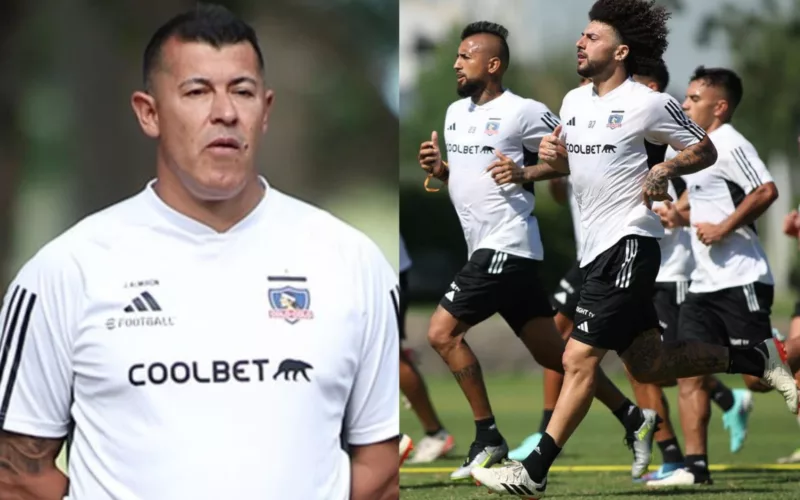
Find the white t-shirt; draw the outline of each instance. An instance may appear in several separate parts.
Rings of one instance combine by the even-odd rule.
[[[527,185],[513,184],[498,186],[486,168],[498,158],[494,151],[499,151],[513,160],[519,167],[536,164],[539,145],[544,136],[551,133],[558,124],[558,119],[544,104],[515,95],[507,89],[502,95],[481,106],[475,105],[469,97],[455,102],[448,107],[445,122],[445,141],[450,173],[448,183],[448,191],[464,232],[469,256],[477,249],[492,249],[525,258],[543,260],[543,251],[537,220],[533,214],[535,203],[532,183]]]
[[[342,433],[353,446],[385,441],[399,434],[398,342],[397,275],[373,242],[331,215],[271,188],[254,211],[223,235],[168,208],[149,186],[141,193],[85,219],[41,249],[19,272],[5,297],[1,318],[6,326],[2,342],[9,355],[0,374],[0,393],[5,401],[0,429],[43,438],[61,438],[75,425],[69,464],[71,500],[273,498],[350,499],[351,462],[341,447]]]
[[[745,197],[759,186],[774,181],[751,143],[728,123],[709,133],[718,153],[717,162],[712,166],[699,172],[686,176],[690,207],[690,221],[692,225],[702,222],[719,223],[728,218]],[[700,242],[694,229],[691,238],[695,264],[690,292],[708,292],[750,284],[755,282],[774,284],[768,261],[753,225],[737,229],[715,245],[707,246]]]
[[[400,242],[399,265],[399,270],[401,273],[406,271],[411,268],[412,264],[412,260],[411,260],[404,242],[402,235],[400,235],[399,242]]]
[[[601,98],[596,94],[591,84],[571,90],[564,98],[560,114],[563,124],[562,137],[567,144],[571,181],[581,214],[581,234],[583,242],[581,266],[586,266],[626,235],[637,235],[660,238],[665,234],[658,216],[646,207],[642,198],[642,189],[649,165],[662,161],[666,144],[680,150],[700,141],[706,133],[686,117],[677,101],[669,95],[656,92],[630,79]]]
[[[682,227],[674,229],[665,229],[665,236],[660,240],[661,260],[661,266],[655,282],[667,282],[689,281],[694,264],[691,246],[691,236],[689,228]],[[675,204],[687,187],[683,178],[671,178],[668,187],[668,192],[672,198]],[[668,148],[664,160],[672,159],[678,153],[672,148]],[[663,203],[654,201],[653,205],[654,209]]]

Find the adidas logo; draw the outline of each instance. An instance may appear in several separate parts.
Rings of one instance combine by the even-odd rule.
[[[110,318],[106,321],[105,325],[108,330],[113,330],[118,328],[159,327],[171,327],[175,325],[175,321],[174,317],[162,314],[150,315],[145,315],[141,313],[162,313],[162,307],[149,292],[146,291],[133,298],[129,304],[123,308],[125,316],[114,318]]]
[[[567,123],[568,126],[575,126],[576,122],[575,116],[574,118],[573,116]]]
[[[456,130],[456,123],[453,123],[447,127],[447,130],[454,131]]]
[[[562,304],[565,304],[567,299],[567,293],[565,292],[557,292],[554,296],[555,300]]]
[[[161,310],[160,306],[150,293],[145,291],[146,292],[141,293],[139,297],[133,299],[132,304],[125,307],[124,310],[127,313],[151,311],[156,312]]]
[[[526,486],[521,484],[500,483],[509,493],[519,495],[533,495],[534,493],[531,489]],[[542,492],[543,490],[536,488],[537,492]]]
[[[455,291],[450,291],[445,294],[445,298],[452,302],[454,299],[454,295]]]
[[[588,325],[585,321],[577,326],[577,329],[586,333],[589,333]]]

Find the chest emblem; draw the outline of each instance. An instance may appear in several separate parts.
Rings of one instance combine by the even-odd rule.
[[[500,126],[500,122],[498,121],[490,121],[486,123],[485,134],[491,136],[495,135],[498,133]]]
[[[272,308],[269,313],[270,318],[277,319],[282,319],[290,324],[294,324],[303,319],[313,319],[314,315],[310,308],[310,294],[308,289],[303,289],[288,286],[280,288],[270,289],[268,291],[269,302]]]
[[[622,126],[623,116],[622,111],[612,111],[608,118],[607,127],[611,129],[616,129]]]

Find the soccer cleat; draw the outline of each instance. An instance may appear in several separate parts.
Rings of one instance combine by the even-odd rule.
[[[798,390],[792,372],[787,363],[787,357],[786,352],[783,346],[777,339],[771,338],[756,346],[764,354],[766,359],[765,363],[766,367],[761,381],[773,388],[782,395],[790,412],[796,415],[798,412]]]
[[[399,464],[401,467],[413,449],[414,448],[412,439],[407,435],[401,434],[399,446]]]
[[[656,431],[659,419],[655,410],[649,409],[643,409],[641,410],[644,421],[640,427],[635,431],[626,435],[625,440],[628,447],[633,451],[634,459],[632,465],[631,474],[633,479],[638,479],[646,472],[652,457],[652,447],[654,435]]]
[[[484,486],[492,492],[502,493],[533,500],[538,500],[544,496],[547,484],[546,476],[541,483],[537,483],[531,479],[521,462],[515,461],[510,461],[504,466],[492,468],[476,468],[471,471],[471,475],[476,481],[479,486]]]
[[[748,421],[750,413],[753,408],[753,401],[752,394],[749,390],[743,389],[734,389],[733,392],[734,405],[728,411],[723,414],[723,422],[724,428],[728,430],[730,435],[730,449],[732,453],[736,453],[741,450],[747,435]]]
[[[663,479],[651,480],[646,483],[646,486],[655,488],[662,487],[679,486],[710,485],[714,483],[709,476],[697,476],[686,468],[682,468],[675,471],[667,477],[663,478]]]
[[[800,448],[797,448],[793,453],[785,457],[782,457],[777,460],[777,464],[789,464],[800,463]]]
[[[433,436],[425,436],[417,443],[415,452],[408,462],[412,464],[430,463],[444,456],[455,447],[454,437],[444,430],[442,430]]]
[[[520,446],[509,452],[508,458],[511,460],[523,460],[535,449],[542,437],[542,433],[538,432],[531,435],[524,439]]]
[[[677,470],[684,468],[684,462],[673,462],[671,463],[664,463],[655,471],[647,473],[637,479],[632,480],[636,483],[646,483],[647,481],[664,479],[668,477]]]
[[[470,478],[470,472],[476,468],[489,468],[507,458],[508,452],[508,446],[504,439],[501,444],[497,446],[487,445],[476,441],[471,444],[468,455],[462,465],[451,474],[450,480],[462,480]]]

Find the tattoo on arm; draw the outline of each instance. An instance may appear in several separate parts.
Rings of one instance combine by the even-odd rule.
[[[475,363],[469,365],[460,370],[454,371],[452,372],[458,383],[462,383],[464,381],[472,379],[482,379],[482,371],[479,363],[475,362]]]
[[[623,358],[634,377],[644,382],[657,382],[674,378],[683,378],[718,373],[723,373],[727,371],[729,360],[727,347],[690,340],[681,340],[672,342],[662,343],[659,333],[654,329],[637,338],[628,350],[623,353]]]
[[[701,141],[688,147],[681,151],[673,158],[663,163],[664,167],[669,171],[669,177],[675,177],[689,174],[697,172],[714,164],[717,159],[717,152],[715,147],[707,135]]]
[[[26,436],[8,432],[0,431],[0,498],[48,500],[60,500],[68,491],[69,486],[68,478],[56,467],[55,460],[62,447],[63,439],[49,439]]]
[[[569,175],[569,171],[563,172],[555,169],[549,165],[545,163],[524,167],[523,172],[523,182],[533,182],[560,178]]]

